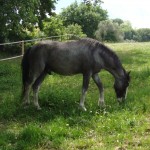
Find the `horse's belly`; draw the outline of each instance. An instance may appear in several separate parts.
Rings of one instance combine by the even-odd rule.
[[[56,63],[55,65],[51,67],[51,70],[56,73],[63,75],[72,75],[80,73],[80,69],[81,70],[79,66],[76,65],[64,64],[63,63],[58,65]]]
[[[49,59],[49,66],[51,67],[52,71],[58,73],[58,74],[67,75],[71,75],[85,72],[85,70],[88,70],[90,65],[90,61],[89,61],[88,57],[82,57],[76,54],[76,55],[67,54],[65,55],[61,54],[63,55],[58,54],[60,55],[55,55],[54,57],[54,55],[50,58]]]
[[[66,70],[60,69],[56,68],[58,69],[52,69],[52,71],[58,74],[63,75],[67,75],[65,76],[69,75],[72,75],[80,73],[79,71],[71,70]]]

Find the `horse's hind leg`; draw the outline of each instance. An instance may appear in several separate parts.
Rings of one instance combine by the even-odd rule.
[[[85,74],[87,75],[83,75],[83,82],[82,89],[82,93],[80,101],[80,105],[78,106],[80,106],[82,110],[86,111],[85,105],[84,105],[86,93],[88,88],[91,75],[92,74]]]
[[[98,105],[104,107],[105,106],[104,97],[104,92],[102,83],[98,75],[99,74],[95,74],[93,75],[92,76],[92,77],[97,86],[99,90],[100,96],[98,101]]]
[[[24,88],[23,91],[23,105],[29,105],[30,104],[29,95],[31,84],[29,83],[25,83],[24,87],[22,88]]]
[[[34,98],[33,103],[34,101],[34,105],[39,111],[41,108],[38,102],[38,94],[40,87],[40,86],[44,79],[47,73],[43,71],[40,75],[35,81],[33,85],[32,84]]]

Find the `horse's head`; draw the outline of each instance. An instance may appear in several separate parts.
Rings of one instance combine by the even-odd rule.
[[[125,71],[125,76],[121,78],[115,80],[114,87],[119,104],[120,103],[124,101],[126,99],[128,86],[129,86],[130,78],[130,72],[126,73]]]

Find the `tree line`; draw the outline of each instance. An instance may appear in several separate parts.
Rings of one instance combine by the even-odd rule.
[[[138,29],[134,29],[129,21],[125,21],[121,19],[113,19],[113,20],[108,17],[108,12],[101,7],[102,1],[100,0],[83,0],[79,5],[76,1],[69,6],[63,9],[61,13],[57,14],[55,12],[55,6],[58,0],[30,0],[26,1],[22,0],[15,0],[11,1],[5,0],[0,0],[0,20],[1,24],[0,33],[0,43],[5,43],[3,42],[22,40],[35,38],[40,37],[49,36],[53,36],[65,34],[75,34],[81,36],[86,36],[97,39],[103,41],[114,42],[118,42],[126,40],[129,41],[139,41],[141,42],[146,41],[150,41],[150,28]]]

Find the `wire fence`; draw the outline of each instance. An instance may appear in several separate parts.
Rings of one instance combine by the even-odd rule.
[[[0,48],[0,62],[14,59],[19,58],[23,56],[26,48],[39,41],[48,40],[64,41],[71,40],[79,39],[80,37],[76,35],[71,34],[67,34],[65,35],[53,36],[49,37],[35,38],[37,39],[26,40],[14,42],[5,43],[1,43],[0,46],[3,46],[4,48],[4,49],[2,52]]]

